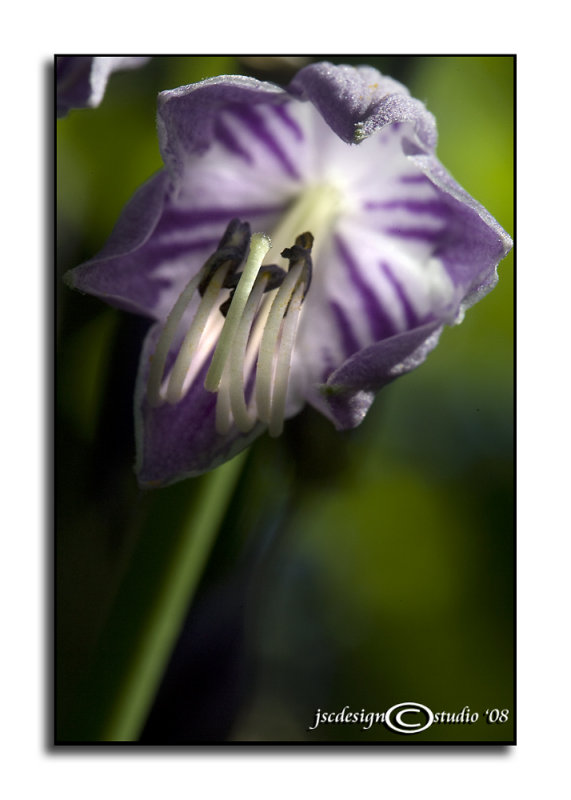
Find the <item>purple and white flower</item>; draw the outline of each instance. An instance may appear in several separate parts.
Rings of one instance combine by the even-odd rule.
[[[456,183],[435,157],[436,129],[434,118],[402,85],[370,68],[319,63],[302,68],[287,89],[247,77],[222,76],[159,94],[158,131],[165,167],[140,188],[125,209],[104,250],[69,274],[71,286],[156,321],[143,345],[135,396],[138,479],[145,486],[163,485],[210,469],[236,454],[266,429],[277,436],[286,420],[309,402],[342,430],[361,423],[379,389],[420,364],[436,345],[444,324],[460,323],[465,310],[495,286],[497,264],[513,246],[510,238],[488,212]]]
[[[135,69],[150,61],[150,57],[127,56],[102,57],[86,56],[57,56],[56,61],[56,91],[57,117],[65,117],[70,110],[89,107],[94,108],[100,105],[103,99],[109,78],[112,73],[122,70]]]

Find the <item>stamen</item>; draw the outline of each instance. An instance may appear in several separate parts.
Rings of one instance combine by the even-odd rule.
[[[210,311],[215,300],[215,289],[209,290],[211,282],[220,287],[216,291],[217,296],[226,276],[240,265],[244,257],[248,244],[250,231],[249,224],[233,219],[228,225],[215,253],[210,257],[198,273],[187,284],[168,316],[152,357],[147,390],[149,403],[156,407],[163,402],[161,387],[166,361],[181,320],[194,295],[197,287],[203,298],[194,321],[185,338],[182,349],[184,356],[180,352],[174,366],[178,368],[176,380],[171,390],[171,382],[169,378],[167,390],[171,402],[179,402],[190,383],[186,378],[191,361],[206,328],[212,329]],[[220,269],[224,275],[221,279],[218,273]],[[186,371],[181,367],[186,364]]]
[[[271,245],[270,239],[264,233],[252,234],[249,256],[226,317],[226,321],[213,356],[211,364],[205,380],[205,388],[210,391],[217,391],[220,383],[225,364],[230,354],[232,344],[249,295],[251,291],[261,264]]]
[[[157,407],[162,403],[161,386],[166,360],[179,323],[197,288],[203,276],[204,267],[187,285],[180,295],[168,316],[151,360],[151,365],[148,382],[148,399],[151,406]]]
[[[183,386],[191,363],[219,295],[230,266],[231,265],[227,263],[215,273],[206,289],[196,314],[182,344],[169,379],[166,395],[166,400],[172,404],[179,402],[183,395]]]
[[[304,298],[309,288],[312,276],[312,258],[311,253],[314,241],[314,236],[310,232],[306,232],[296,237],[295,244],[291,247],[284,249],[281,254],[283,258],[287,258],[290,262],[290,269],[293,262],[294,263],[302,262],[303,268],[303,274],[302,279],[305,285],[304,292]]]
[[[255,320],[252,332],[248,343],[246,355],[246,373],[249,373],[258,359],[260,345],[270,311],[279,286],[276,289],[267,293],[262,302]],[[281,271],[284,277],[285,272]]]
[[[277,359],[269,423],[269,434],[273,437],[279,436],[283,429],[287,393],[292,354],[304,296],[306,288],[301,281],[297,286],[289,305],[283,326]]]
[[[235,423],[240,431],[246,433],[252,428],[256,420],[256,410],[247,408],[245,398],[245,381],[248,377],[244,373],[244,365],[248,338],[258,306],[269,277],[266,273],[258,276],[247,302],[237,330],[225,371],[229,371],[230,381],[230,396],[231,408]]]
[[[233,421],[231,410],[229,387],[230,377],[229,373],[226,369],[222,375],[217,394],[215,424],[216,430],[219,434],[224,435],[229,432]]]
[[[299,283],[302,287],[300,309],[295,313],[296,323],[291,329],[295,335],[301,305],[311,281],[312,268],[311,253],[313,238],[311,233],[307,232],[297,237],[293,246],[282,251],[282,256],[290,260],[290,270],[275,298],[266,323],[260,346],[256,386],[256,402],[260,419],[269,424],[274,417],[274,429],[277,428],[277,412],[273,414],[273,408],[278,357],[278,341],[282,322],[289,313],[289,306]],[[284,396],[277,401],[285,408],[285,396],[287,384],[282,389]],[[282,356],[282,374],[289,375],[289,362],[285,374],[283,362],[286,356]]]
[[[231,409],[236,425],[240,431],[246,433],[254,426],[257,416],[255,400],[247,406],[245,396],[245,384],[249,377],[257,352],[253,352],[250,343],[252,338],[251,333],[263,294],[280,285],[284,279],[286,273],[274,264],[260,269],[239,324],[229,357],[225,367],[223,375],[229,372],[230,378],[230,391]]]
[[[212,353],[215,347],[224,323],[224,318],[214,310],[208,320],[204,332],[200,340],[200,348],[196,351],[190,367],[186,375],[183,390],[183,397],[188,389],[202,368],[205,362]]]
[[[282,321],[304,265],[300,264],[289,271],[273,302],[263,334],[260,346],[257,369],[256,382],[256,401],[259,419],[269,424],[270,417],[275,360],[274,359],[277,349],[277,344]]]
[[[311,230],[316,238],[316,247],[327,240],[330,229],[343,207],[344,197],[338,187],[331,183],[325,183],[307,186],[298,196],[284,214],[276,228],[270,232],[274,247],[280,252],[294,241],[300,230]]]

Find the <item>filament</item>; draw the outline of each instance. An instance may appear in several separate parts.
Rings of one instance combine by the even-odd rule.
[[[185,397],[207,360],[212,358],[204,383],[206,390],[216,393],[215,424],[217,433],[226,436],[234,426],[241,433],[247,433],[260,421],[268,425],[270,435],[277,436],[283,429],[293,351],[304,299],[311,279],[311,251],[313,236],[308,233],[297,236],[294,245],[282,251],[282,256],[291,263],[288,271],[264,262],[271,245],[269,237],[261,233],[252,235],[248,255],[241,274],[237,271],[244,259],[247,224],[234,220],[228,227],[217,251],[184,288],[168,316],[152,357],[148,385],[148,401],[154,408],[164,403],[177,404]],[[164,375],[167,362],[175,341],[180,341],[179,326],[197,291],[202,295],[197,308],[179,347],[168,375]],[[248,401],[246,394],[250,384],[253,388]]]
[[[247,380],[246,349],[249,336],[257,309],[268,280],[267,275],[260,275],[256,280],[252,291],[248,299],[236,333],[227,367],[230,374],[230,393],[231,409],[236,425],[241,432],[248,432],[254,425],[257,417],[256,410],[247,408],[245,398],[245,380]]]
[[[203,276],[203,269],[194,278],[190,280],[173,307],[168,317],[152,357],[148,383],[148,398],[151,405],[156,407],[162,403],[161,391],[161,384],[167,357],[181,319],[195,292]]]
[[[260,344],[256,380],[256,400],[259,418],[269,424],[272,398],[272,392],[276,349],[281,325],[289,302],[302,269],[301,264],[289,272],[278,292],[271,307]]]
[[[283,325],[276,365],[271,404],[269,424],[269,434],[274,437],[279,436],[283,430],[283,426],[291,360],[294,345],[300,316],[305,288],[303,283],[298,283],[288,309]]]
[[[270,239],[264,234],[254,234],[251,239],[250,252],[240,280],[228,312],[225,324],[220,336],[210,367],[205,380],[205,388],[210,391],[217,391],[223,370],[231,348],[231,344],[235,335],[247,301],[263,259],[271,246]]]
[[[183,342],[172,370],[168,383],[166,398],[169,403],[177,403],[182,397],[185,380],[194,355],[197,349],[223,285],[224,279],[228,271],[229,264],[225,264],[214,275],[205,291],[197,312]]]

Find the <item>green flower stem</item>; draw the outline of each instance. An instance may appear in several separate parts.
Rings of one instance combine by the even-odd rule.
[[[131,741],[137,739],[142,729],[166,666],[206,563],[242,467],[244,456],[239,456],[210,473],[206,478],[202,491],[178,542],[171,554],[170,560],[157,585],[155,600],[151,614],[140,634],[138,645],[134,651],[116,704],[104,732],[104,739],[108,741]]]
[[[62,738],[69,740],[120,742],[136,741],[141,733],[153,701],[232,496],[245,459],[242,454],[199,479],[157,492],[173,492],[164,501],[158,497],[155,515],[143,533],[102,638],[99,649],[74,709],[74,720]],[[192,504],[181,524],[174,510],[190,490]]]

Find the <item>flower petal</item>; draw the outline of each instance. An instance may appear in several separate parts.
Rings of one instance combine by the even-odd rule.
[[[338,430],[354,428],[362,421],[379,390],[401,375],[405,374],[420,365],[429,353],[437,345],[443,326],[437,322],[431,322],[424,325],[373,344],[349,359],[338,369],[331,373],[326,383],[319,386],[308,400],[332,420]]]
[[[199,83],[161,92],[158,98],[158,109],[157,120],[161,153],[168,169],[173,177],[180,176],[184,173],[186,162],[189,156],[205,152],[216,137],[215,125],[221,110],[242,105],[255,106],[261,103],[280,103],[288,99],[287,93],[279,86],[244,76],[231,75],[209,78]]]
[[[409,160],[439,189],[441,197],[447,201],[454,212],[452,219],[452,232],[445,245],[438,254],[455,284],[462,288],[463,294],[457,322],[461,321],[464,311],[488,293],[497,284],[497,265],[513,247],[513,241],[491,214],[459,185],[433,154],[416,154],[409,155]]]
[[[159,300],[160,286],[152,275],[159,260],[153,256],[151,237],[155,232],[166,203],[169,180],[167,173],[162,169],[138,189],[125,208],[108,241],[98,255],[65,274],[65,280],[71,287],[96,296],[119,308],[141,314],[153,316]]]
[[[409,96],[408,89],[397,81],[382,75],[376,69],[366,66],[354,67],[323,62],[309,65],[298,72],[288,88],[292,94],[310,100],[336,134],[346,143],[359,143],[385,126],[397,122],[412,122],[419,142],[429,150],[436,146],[436,128],[434,119],[421,102]]]
[[[136,470],[139,483],[145,488],[164,486],[187,477],[191,477],[212,469],[236,455],[244,449],[265,430],[265,425],[258,424],[247,434],[240,434],[234,425],[227,435],[223,436],[216,431],[215,418],[216,394],[206,391],[203,386],[209,360],[204,365],[184,398],[174,405],[166,403],[158,407],[151,407],[147,398],[147,389],[151,356],[154,352],[162,326],[158,324],[152,327],[146,338],[142,349],[134,401],[136,447]],[[167,371],[172,364],[172,357],[167,366]]]
[[[138,68],[149,61],[151,57],[137,57],[131,56],[113,57],[65,56],[58,56],[56,60],[57,104],[57,117],[64,117],[73,108],[97,107],[103,99],[110,75],[115,71]]]

